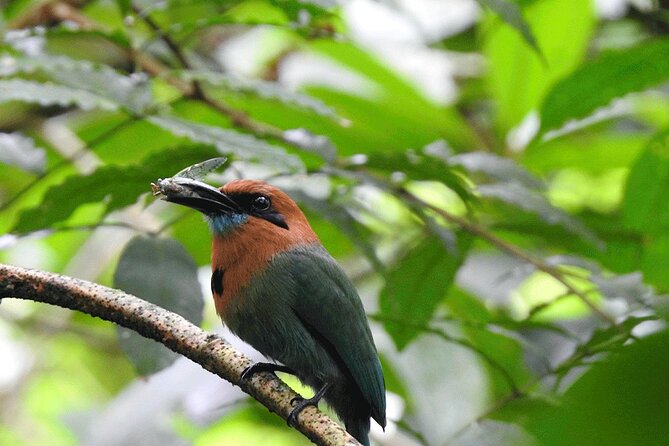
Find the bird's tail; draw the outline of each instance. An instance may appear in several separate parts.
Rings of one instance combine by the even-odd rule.
[[[358,417],[345,419],[344,421],[347,431],[360,442],[363,446],[370,446],[370,443],[368,435],[370,428],[370,420],[369,416],[362,418]]]

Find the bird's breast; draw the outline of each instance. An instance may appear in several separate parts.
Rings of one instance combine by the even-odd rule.
[[[251,218],[239,228],[228,234],[215,235],[212,242],[212,290],[217,313],[225,320],[231,302],[239,297],[242,289],[247,286],[265,270],[273,257],[296,247],[320,243],[317,237],[309,227],[293,226],[288,230],[279,228],[264,220],[256,218]]]

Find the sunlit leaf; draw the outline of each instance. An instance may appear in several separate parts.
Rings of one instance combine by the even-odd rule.
[[[490,23],[490,28],[485,29],[483,50],[489,61],[489,73],[486,80],[496,104],[496,122],[501,138],[505,137],[508,131],[521,123],[528,114],[539,107],[550,87],[558,80],[573,71],[585,54],[591,33],[594,28],[595,20],[592,2],[577,0],[544,0],[530,2],[523,10],[523,15],[531,28],[542,52],[543,58],[534,51],[516,30],[498,23]]]
[[[536,51],[540,53],[540,49],[531,29],[529,25],[523,16],[522,11],[518,5],[510,0],[477,0],[479,4],[489,8],[501,17],[501,19],[514,28],[519,32],[527,43],[529,45]]]
[[[669,80],[669,38],[645,42],[639,45],[622,50],[604,53],[596,59],[580,67],[570,75],[557,83],[547,95],[541,110],[541,125],[544,130],[559,128],[568,121],[586,117],[597,109],[610,103],[613,99],[660,84],[661,82]]]
[[[114,277],[114,287],[118,288],[180,315],[197,325],[202,321],[202,313],[204,305],[201,289],[197,275],[197,266],[192,258],[179,243],[173,240],[153,237],[138,236],[127,245],[119,261]],[[141,336],[130,329],[118,327],[119,343],[134,365],[139,375],[150,375],[170,365],[179,356],[161,344]]]

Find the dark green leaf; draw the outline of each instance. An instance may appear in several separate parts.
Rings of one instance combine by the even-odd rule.
[[[419,155],[412,151],[404,153],[399,153],[395,152],[387,153],[374,153],[367,156],[365,165],[372,170],[379,171],[389,175],[396,172],[404,174],[411,180],[429,180],[441,182],[458,194],[464,201],[468,201],[473,197],[463,177],[456,173],[457,168],[452,167],[447,165],[440,160],[428,155]]]
[[[585,118],[597,109],[610,103],[613,99],[654,86],[669,79],[669,38],[645,42],[637,46],[623,50],[604,53],[592,62],[583,65],[570,75],[556,84],[548,94],[542,106],[541,115],[542,129],[546,130],[559,128],[571,119]]]
[[[201,324],[204,305],[201,289],[197,275],[197,267],[192,258],[179,243],[174,240],[151,237],[137,236],[125,247],[114,276],[114,287],[120,289],[182,316],[197,325]],[[161,344],[143,337],[129,329],[119,326],[118,331],[120,345],[134,365],[139,375],[149,375],[169,366],[178,356]]]
[[[517,4],[510,0],[477,0],[479,4],[489,8],[497,14],[505,22],[517,30],[521,34],[523,38],[537,53],[541,53],[541,51],[529,25],[523,16],[522,11]]]
[[[576,219],[563,211],[555,207],[542,195],[535,191],[529,189],[518,183],[497,183],[478,186],[478,192],[484,197],[494,198],[498,199],[527,211],[535,213],[546,222],[553,225],[560,225],[591,243],[597,245],[602,243],[592,231]]]
[[[570,445],[613,446],[645,445],[650,446],[665,446],[669,433],[669,384],[669,332],[665,331],[649,336],[620,349],[618,353],[595,365],[575,382],[561,399],[559,405],[526,412],[520,418],[528,431],[535,435],[540,444],[547,446]]]
[[[652,138],[639,158],[632,168],[628,178],[622,206],[623,221],[627,227],[642,233],[655,233],[662,232],[669,227],[669,169],[669,130],[665,130]]]
[[[470,172],[479,172],[484,173],[493,178],[505,182],[517,182],[528,188],[537,189],[544,189],[544,183],[527,170],[512,160],[492,153],[482,152],[469,152],[450,156],[446,159],[448,163],[455,166],[461,166]]]
[[[65,220],[82,204],[103,201],[106,205],[105,214],[136,202],[139,196],[150,191],[150,182],[175,170],[176,166],[189,165],[215,155],[215,151],[207,147],[183,147],[149,156],[141,165],[127,166],[103,166],[90,175],[77,175],[69,177],[61,184],[54,186],[47,191],[39,206],[22,212],[13,232],[23,233],[50,227]]]
[[[458,255],[454,256],[446,251],[440,241],[432,237],[424,240],[414,249],[388,274],[385,285],[380,296],[380,319],[400,351],[420,333],[420,329],[430,321],[437,306],[445,297],[457,271],[462,263],[470,244],[470,239],[466,237],[459,237]]]
[[[596,329],[588,341],[582,344],[578,345],[573,354],[556,368],[557,377],[563,377],[575,367],[586,364],[599,354],[613,352],[622,347],[625,343],[631,339],[632,331],[640,324],[644,322],[656,320],[656,316],[649,316],[645,317],[629,317],[624,321],[616,326],[612,326]]]

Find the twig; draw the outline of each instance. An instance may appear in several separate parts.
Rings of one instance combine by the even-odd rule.
[[[466,219],[452,214],[438,207],[424,201],[404,189],[400,189],[397,194],[408,202],[431,210],[447,221],[456,225],[465,231],[482,239],[501,250],[529,264],[533,265],[536,269],[549,275],[560,283],[572,294],[578,297],[590,310],[612,326],[617,326],[616,321],[594,304],[586,294],[577,289],[567,280],[559,269],[533,256],[514,245],[509,243],[493,234],[482,226]]]
[[[448,342],[456,344],[472,351],[488,363],[493,369],[497,370],[506,382],[513,395],[521,392],[510,373],[497,361],[480,348],[464,339],[459,338],[452,336],[441,330],[430,326],[418,324],[414,324],[405,320],[389,318],[376,314],[369,314],[368,318],[381,322],[388,322],[400,324],[404,326],[412,327],[421,332],[438,336]]]
[[[115,323],[133,330],[145,337],[158,341],[177,353],[189,358],[207,370],[236,385],[286,420],[292,409],[291,400],[299,396],[272,373],[262,373],[255,375],[246,382],[240,382],[240,376],[244,369],[252,364],[251,360],[231,347],[225,340],[216,335],[207,333],[180,316],[121,291],[107,288],[97,284],[65,276],[7,265],[0,265],[0,303],[3,298],[18,298],[46,303],[80,311]],[[314,407],[308,407],[301,412],[295,427],[317,445],[361,445],[334,421]]]

